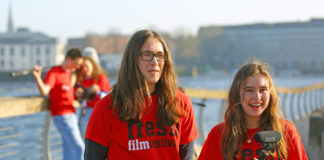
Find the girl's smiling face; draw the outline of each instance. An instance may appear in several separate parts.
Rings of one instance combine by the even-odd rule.
[[[269,80],[265,76],[258,74],[260,75],[252,76],[248,77],[244,85],[240,88],[241,103],[244,113],[244,115],[246,119],[247,120],[251,118],[260,118],[261,115],[268,106],[269,105],[270,95],[270,87]]]

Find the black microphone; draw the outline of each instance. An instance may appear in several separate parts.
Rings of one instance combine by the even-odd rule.
[[[256,133],[254,136],[254,140],[259,143],[261,143],[263,148],[263,152],[261,156],[260,157],[261,160],[266,159],[267,156],[269,156],[269,153],[267,152],[272,152],[277,149],[276,146],[276,144],[280,141],[282,136],[281,135],[279,132],[275,131],[263,131]]]
[[[275,131],[263,131],[256,133],[254,136],[255,141],[261,143],[261,144],[266,143],[277,143],[281,138],[281,134],[279,132]]]

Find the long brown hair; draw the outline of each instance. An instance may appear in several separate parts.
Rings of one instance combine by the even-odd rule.
[[[270,98],[268,107],[265,110],[260,117],[259,126],[260,131],[271,130],[278,131],[281,135],[285,135],[284,127],[281,122],[280,115],[281,111],[278,102],[277,90],[276,92],[272,78],[268,70],[268,65],[255,61],[241,67],[236,74],[233,81],[229,91],[228,100],[228,107],[226,111],[224,116],[225,124],[223,136],[222,149],[222,153],[225,160],[233,159],[235,155],[236,151],[241,151],[242,143],[247,137],[246,124],[244,116],[244,112],[240,103],[241,100],[240,95],[240,91],[245,84],[248,77],[252,76],[261,75],[265,76],[269,80],[270,94]],[[287,146],[285,138],[282,138],[279,143],[279,147],[278,151],[281,159],[287,159]]]
[[[98,79],[100,74],[105,74],[106,76],[106,73],[99,64],[98,64],[90,57],[84,57],[83,59],[84,61],[88,61],[92,64],[93,70],[92,74],[91,72],[91,76],[96,82]],[[78,70],[77,71],[77,82],[80,83],[85,79],[85,78],[82,72],[82,67]]]
[[[112,90],[113,100],[113,108],[117,109],[119,119],[125,121],[131,121],[138,122],[145,111],[145,96],[150,96],[148,85],[146,80],[139,69],[137,60],[140,55],[140,52],[143,45],[148,38],[155,38],[159,40],[163,46],[164,52],[166,56],[166,60],[165,60],[162,74],[160,80],[156,84],[156,92],[158,99],[158,110],[156,114],[158,124],[169,126],[177,122],[182,115],[182,111],[179,106],[176,93],[177,91],[177,83],[173,68],[173,64],[171,54],[163,38],[156,32],[149,30],[140,30],[133,34],[126,46],[123,56],[120,69],[117,77],[117,81]]]

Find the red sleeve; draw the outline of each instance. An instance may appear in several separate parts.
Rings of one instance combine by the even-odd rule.
[[[105,91],[103,92],[107,91],[110,91],[111,88],[108,77],[105,75],[101,75],[99,76],[99,80],[98,84],[100,88],[100,91]]]
[[[53,88],[55,86],[56,78],[55,71],[54,73],[53,68],[51,68],[46,74],[44,79],[44,83],[50,86],[50,88]]]
[[[181,98],[180,103],[180,104],[183,108],[185,111],[185,115],[181,120],[181,126],[180,145],[183,145],[191,142],[197,138],[199,136],[195,120],[194,113],[191,101],[186,95],[181,92],[182,93],[178,94],[179,98]]]
[[[95,106],[93,111],[90,117],[86,132],[86,138],[102,145],[107,147],[108,149],[110,139],[111,125],[111,119],[112,115],[111,108],[107,107],[111,104],[112,97],[111,94],[107,96],[106,96],[98,101]]]
[[[223,132],[222,128],[224,123],[223,123],[216,125],[209,133],[207,138],[205,142],[198,158],[198,160],[210,160],[219,159],[223,159],[222,155],[221,146],[221,133]]]
[[[287,121],[283,121],[286,131],[286,136],[288,151],[288,155],[287,159],[306,160],[308,160],[303,144],[300,136],[297,130],[293,124],[291,122]]]

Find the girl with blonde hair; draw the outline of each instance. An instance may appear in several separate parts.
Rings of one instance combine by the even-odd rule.
[[[277,131],[283,136],[277,145],[276,152],[271,153],[268,159],[279,159],[283,160],[287,159],[292,160],[305,160],[307,157],[299,133],[293,124],[287,120],[280,118],[280,109],[278,101],[278,96],[271,75],[270,75],[266,65],[255,61],[255,62],[242,66],[238,71],[235,76],[229,91],[228,100],[228,107],[224,116],[224,122],[217,125],[211,130],[199,156],[199,160],[223,159],[227,160],[238,159],[256,159],[261,157],[262,153],[261,148],[262,150],[261,144],[255,141],[253,137],[258,131]]]

